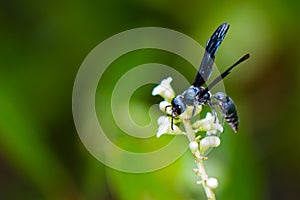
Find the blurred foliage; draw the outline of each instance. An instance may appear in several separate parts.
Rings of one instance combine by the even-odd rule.
[[[219,178],[219,187],[216,191],[218,199],[299,199],[300,160],[298,154],[300,150],[298,128],[300,105],[298,101],[300,85],[298,56],[300,52],[299,1],[192,1],[138,0],[112,1],[23,1],[13,0],[0,2],[0,155],[0,199],[114,199],[119,200],[146,199],[203,199],[202,188],[194,184],[196,177],[191,171],[194,164],[189,152],[170,166],[155,172],[143,174],[130,174],[108,169],[90,155],[81,142],[76,132],[72,117],[72,89],[75,77],[80,65],[88,53],[103,40],[121,31],[138,27],[153,26],[169,28],[185,33],[204,45],[214,29],[223,22],[230,22],[231,28],[217,55],[217,63],[221,71],[243,54],[251,52],[251,59],[228,78],[225,82],[227,92],[238,104],[241,123],[240,132],[235,136],[228,126],[222,137],[222,146],[215,150],[207,163],[209,169],[208,173]],[[183,62],[158,51],[154,52],[133,52],[131,56],[125,56],[109,68],[103,81],[107,87],[96,99],[100,101],[99,107],[108,105],[114,84],[123,73],[140,64],[160,61],[177,69],[186,76],[188,80],[193,80],[196,71]],[[170,138],[151,138],[140,143],[124,134],[115,124],[109,111],[104,110],[107,115],[105,125],[118,145],[137,152],[150,151],[169,141]],[[138,90],[133,97],[133,111],[142,124],[148,121],[148,110],[151,105],[158,102],[159,98],[150,95],[153,85],[148,85]]]

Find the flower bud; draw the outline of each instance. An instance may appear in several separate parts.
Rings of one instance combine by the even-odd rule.
[[[208,178],[208,180],[206,182],[207,186],[212,189],[216,189],[218,186],[218,180],[215,178]]]
[[[189,147],[191,151],[193,154],[197,151],[199,146],[197,142],[196,141],[192,141],[191,143],[190,141]]]

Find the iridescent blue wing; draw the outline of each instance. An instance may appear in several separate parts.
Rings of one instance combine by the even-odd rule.
[[[197,75],[193,84],[193,86],[198,87],[202,86],[208,79],[210,76],[212,71],[212,67],[214,62],[215,55],[218,48],[224,39],[225,36],[229,28],[229,24],[227,23],[223,23],[225,24],[220,25],[208,41],[206,45],[205,53],[199,68]]]

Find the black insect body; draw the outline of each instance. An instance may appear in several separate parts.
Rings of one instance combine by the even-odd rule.
[[[209,105],[212,109],[216,117],[215,106],[218,106],[220,109],[224,119],[232,128],[236,133],[238,129],[239,120],[236,106],[232,99],[227,96],[226,94],[219,92],[212,96],[209,90],[228,75],[234,67],[245,60],[249,58],[249,54],[246,55],[239,60],[238,61],[210,83],[207,87],[203,87],[203,86],[209,78],[211,74],[215,56],[216,51],[222,42],[229,28],[229,23],[224,23],[218,27],[209,40],[206,45],[205,53],[200,65],[197,75],[193,84],[186,90],[181,94],[172,99],[171,104],[172,119],[171,126],[173,131],[173,119],[175,118],[186,110],[186,106],[195,106],[191,117],[192,118],[195,112],[196,105],[200,105],[204,104]],[[211,101],[215,100],[216,102]]]
[[[219,92],[214,95],[211,97],[217,100],[217,104],[222,112],[223,116],[223,117],[227,123],[231,126],[234,131],[237,132],[238,130],[239,120],[237,110],[237,108],[233,100],[225,94],[221,92]]]

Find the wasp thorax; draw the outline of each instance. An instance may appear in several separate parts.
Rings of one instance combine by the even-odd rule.
[[[203,87],[199,87],[199,92],[196,98],[196,99],[199,103],[200,104],[206,104],[209,100],[211,96],[209,91],[205,90],[205,88]]]
[[[196,97],[199,93],[200,92],[199,90],[200,88],[193,86],[191,86],[182,94],[185,102],[186,102],[187,105],[194,105],[195,103]]]

